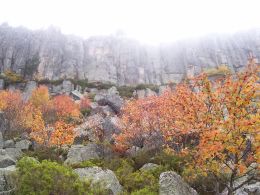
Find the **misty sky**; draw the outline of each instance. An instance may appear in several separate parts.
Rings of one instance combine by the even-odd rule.
[[[32,29],[47,28],[50,24],[59,27],[63,33],[79,35],[86,38],[93,35],[105,35],[112,34],[119,30],[125,32],[127,36],[134,38],[142,42],[149,43],[156,43],[173,41],[185,38],[194,37],[216,32],[219,33],[234,32],[251,28],[260,27],[260,0],[0,0],[0,23],[7,22],[13,26],[23,25]]]

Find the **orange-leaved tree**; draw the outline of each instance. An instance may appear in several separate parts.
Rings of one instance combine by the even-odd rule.
[[[217,181],[225,186],[229,194],[231,194],[240,187],[254,179],[255,179],[255,171],[260,168],[256,165],[249,167],[254,162],[259,163],[260,126],[259,91],[259,67],[251,63],[247,70],[241,73],[226,76],[222,79],[217,81],[210,81],[206,75],[201,75],[186,83],[179,84],[174,91],[169,91],[158,97],[154,97],[141,100],[134,100],[127,103],[123,110],[121,119],[124,125],[122,130],[122,134],[116,137],[116,143],[119,149],[124,150],[134,145],[142,146],[152,133],[160,131],[164,136],[165,144],[176,152],[180,153],[187,152],[193,157],[193,161],[189,162],[189,170],[191,174],[195,170],[203,175],[212,175]],[[244,176],[248,176],[250,172],[252,174],[238,185],[234,182]]]
[[[69,145],[73,143],[75,134],[74,133],[74,126],[75,125],[66,123],[63,121],[57,121],[54,125],[54,129],[52,133],[51,131],[50,144],[51,145],[53,145],[61,147],[63,145]]]
[[[64,120],[70,118],[78,118],[80,115],[79,107],[69,96],[65,95],[61,95],[54,97],[52,100],[52,105],[55,110],[57,114],[58,118]]]

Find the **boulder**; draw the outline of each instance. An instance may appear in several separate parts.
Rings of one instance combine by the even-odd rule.
[[[128,156],[133,157],[137,155],[141,150],[141,148],[136,146],[133,146],[127,150],[126,153]]]
[[[111,94],[107,93],[108,94],[97,94],[94,99],[94,101],[96,101],[99,105],[103,106],[107,105],[111,107],[115,113],[119,113],[121,108],[123,104],[123,100],[120,96],[115,94]]]
[[[102,149],[99,145],[92,143],[89,144],[85,146],[81,145],[72,145],[68,153],[66,161],[65,159],[65,164],[71,165],[76,164],[78,164],[84,161],[86,161],[92,159],[100,159],[103,155]]]
[[[108,105],[104,106],[98,106],[98,104],[95,108],[94,106],[91,112],[91,115],[100,114],[105,117],[108,116],[114,116],[115,114],[114,110],[109,106]]]
[[[156,96],[157,96],[157,93],[152,90],[148,88],[146,88],[145,93],[145,97]]]
[[[198,193],[192,188],[176,173],[172,171],[167,171],[169,172],[164,172],[160,174],[159,183],[159,194],[162,195],[198,195]]]
[[[155,169],[159,167],[159,165],[152,163],[147,163],[143,165],[140,169],[140,171],[150,171]]]
[[[32,144],[32,142],[26,139],[16,142],[15,147],[21,150],[29,150],[29,149]]]
[[[15,160],[8,155],[5,150],[1,149],[0,152],[0,168],[5,168],[12,165],[15,165],[16,161],[15,163]]]
[[[21,157],[23,153],[22,153],[21,149],[17,148],[6,148],[5,150],[7,155],[9,155],[12,159],[17,160]]]
[[[251,181],[247,184],[244,185],[233,193],[235,195],[260,195],[260,181],[258,180],[253,180]],[[234,182],[234,187],[238,186],[239,185],[248,179],[249,175],[242,177]],[[221,194],[222,195],[228,195],[228,192],[226,188]]]
[[[142,90],[138,90],[134,91],[134,94],[133,95],[137,97],[139,99],[141,99],[145,97],[145,91],[143,88]]]
[[[75,135],[74,144],[82,144],[87,141],[91,141],[94,142],[99,141],[98,137],[96,136],[95,129],[100,129],[102,128],[102,124],[104,121],[103,117],[99,114],[94,114],[96,115],[92,115],[86,118],[85,122],[80,125],[74,129]]]
[[[68,95],[70,94],[70,92],[74,90],[74,87],[73,83],[69,80],[64,80],[62,84],[62,92]]]
[[[112,86],[109,90],[108,88],[108,93],[111,95],[119,95],[119,93],[116,87],[114,86]]]
[[[5,141],[4,142],[4,146],[2,147],[7,148],[14,148],[15,146],[15,142],[12,140],[7,140]]]
[[[13,165],[11,166],[9,166],[5,168],[0,168],[0,194],[7,195],[12,194],[14,185],[13,185],[14,183],[12,179],[12,174],[14,174],[16,170],[15,166]]]
[[[62,85],[52,85],[51,92],[52,95],[57,95],[62,93]]]
[[[94,186],[96,185],[94,184],[100,185],[105,189],[110,190],[112,193],[114,195],[120,194],[122,191],[122,187],[119,182],[116,176],[113,171],[106,169],[108,170],[103,170],[99,167],[88,167],[86,168],[79,168],[74,170],[79,176],[81,179],[86,180],[86,179],[91,181],[91,185]]]
[[[102,122],[102,127],[104,134],[104,140],[108,141],[109,142],[113,140],[113,135],[115,134],[119,134],[120,132],[120,130],[118,126],[119,120],[119,118],[115,116],[116,117],[107,117],[105,118],[103,124]]]

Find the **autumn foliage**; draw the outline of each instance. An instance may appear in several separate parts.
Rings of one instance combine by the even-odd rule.
[[[158,132],[164,135],[164,144],[175,153],[182,155],[187,154],[192,158],[186,171],[187,177],[194,178],[198,173],[205,176],[210,175],[216,179],[217,183],[225,186],[228,190],[228,194],[232,194],[236,189],[256,178],[254,174],[247,178],[242,184],[238,186],[234,184],[236,180],[254,170],[260,169],[257,165],[253,167],[248,167],[255,162],[260,163],[260,105],[259,101],[260,95],[259,76],[259,67],[251,61],[246,71],[241,73],[231,75],[226,75],[220,80],[210,81],[207,74],[203,74],[184,83],[177,85],[175,89],[164,93],[163,95],[156,97],[149,97],[144,99],[132,100],[127,103],[123,109],[121,118],[123,123],[122,134],[116,136],[116,142],[118,150],[124,151],[134,145],[136,146],[143,147],[149,139],[152,134]]]
[[[28,132],[32,139],[41,144],[47,145],[48,146],[53,145],[60,146],[66,144],[71,144],[74,139],[74,134],[73,130],[75,126],[75,121],[79,120],[80,116],[79,105],[74,102],[70,97],[65,95],[61,95],[51,98],[49,94],[47,86],[40,86],[32,92],[31,96],[28,101],[24,100],[21,93],[18,91],[0,91],[0,110],[4,112],[4,117],[8,123],[6,125],[8,130],[4,136],[15,136],[20,134],[25,131]]]

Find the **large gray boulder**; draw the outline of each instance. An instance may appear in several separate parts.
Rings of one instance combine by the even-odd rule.
[[[92,143],[89,144],[85,146],[81,145],[72,145],[68,153],[66,161],[65,159],[65,164],[71,165],[76,164],[78,164],[84,161],[86,161],[92,159],[100,159],[103,155],[102,149],[99,145]]]
[[[94,114],[96,115],[92,115],[86,118],[85,122],[80,125],[74,129],[75,135],[74,144],[83,144],[83,143],[88,141],[95,142],[99,141],[99,139],[95,131],[97,129],[102,129],[102,124],[104,121],[103,117],[99,114]]]
[[[198,195],[198,193],[192,188],[176,173],[172,171],[167,171],[169,172],[164,172],[160,174],[159,183],[159,194],[162,195]]]
[[[1,149],[0,152],[0,168],[5,168],[12,165],[15,165],[16,161],[15,163],[15,160],[8,155],[5,150]]]
[[[23,152],[22,153],[21,149],[17,148],[6,148],[5,150],[6,154],[12,158],[12,159],[17,160],[22,156]]]
[[[113,171],[106,169],[108,170],[103,170],[99,167],[88,167],[86,168],[79,168],[74,170],[79,176],[80,178],[85,180],[86,179],[91,181],[91,185],[94,186],[95,186],[95,184],[99,185],[103,188],[111,191],[113,195],[116,195],[121,193],[122,191],[122,187],[119,182],[116,176]]]
[[[99,105],[103,106],[107,105],[111,107],[112,108],[114,112],[119,113],[124,101],[123,100],[120,96],[116,94],[107,93],[105,94],[97,94],[94,99],[94,101],[96,101]]]
[[[16,142],[15,147],[21,150],[29,150],[29,149],[32,144],[32,142],[26,139]]]
[[[109,142],[113,140],[113,135],[115,134],[119,134],[120,132],[119,125],[118,127],[119,122],[119,118],[115,116],[116,117],[107,117],[105,118],[103,124],[102,122],[102,127],[104,135],[104,140],[108,141]]]
[[[10,166],[9,166],[5,168],[0,168],[0,194],[3,195],[9,195],[9,194],[11,195],[14,190],[14,185],[13,185],[14,183],[12,179],[12,175],[15,173],[16,169],[14,165]]]
[[[15,147],[15,143],[14,140],[7,140],[5,141],[4,142],[4,148],[14,148]]]

